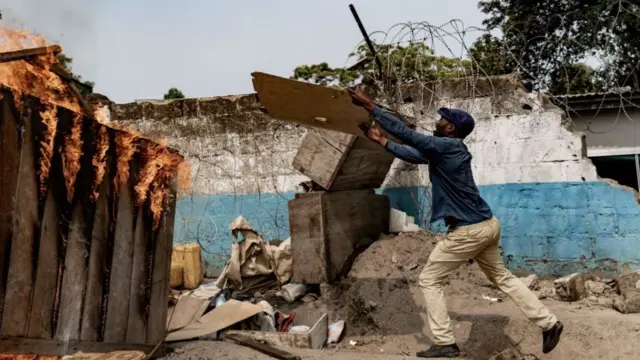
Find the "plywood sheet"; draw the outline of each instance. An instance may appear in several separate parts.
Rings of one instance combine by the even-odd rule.
[[[337,131],[358,136],[365,137],[358,124],[370,123],[368,111],[353,104],[347,91],[284,78],[258,72],[252,73],[254,89],[257,93],[260,104],[265,107],[267,112],[271,117],[281,120],[289,121],[317,128]]]

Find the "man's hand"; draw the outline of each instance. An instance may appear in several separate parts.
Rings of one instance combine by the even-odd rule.
[[[387,143],[387,140],[383,135],[380,129],[376,123],[375,122],[370,125],[362,124],[361,123],[360,127],[371,140],[378,143],[382,146],[385,147]]]
[[[370,112],[372,112],[375,106],[375,105],[372,100],[367,97],[360,89],[349,88],[348,91],[352,99],[352,101],[355,105],[360,106],[364,108]]]

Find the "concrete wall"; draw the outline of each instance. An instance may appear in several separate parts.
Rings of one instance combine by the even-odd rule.
[[[571,126],[557,108],[550,108],[509,81],[499,84],[494,79],[483,83],[453,82],[441,84],[427,95],[413,96],[414,102],[403,106],[402,110],[418,119],[418,128],[427,132],[436,118],[435,110],[441,106],[459,107],[470,111],[477,120],[476,130],[467,142],[472,153],[475,178],[481,192],[502,223],[502,243],[505,259],[512,269],[558,275],[585,268],[601,268],[607,271],[617,271],[626,265],[636,269],[640,263],[640,206],[631,191],[598,179],[594,167],[587,158],[583,136],[566,129]],[[209,273],[215,273],[226,261],[232,240],[228,230],[229,223],[238,215],[244,215],[268,239],[288,237],[287,201],[295,195],[298,183],[306,179],[291,169],[290,163],[306,130],[291,124],[272,120],[259,111],[253,95],[111,106],[111,119],[115,125],[133,127],[148,137],[164,137],[169,145],[179,150],[190,161],[192,184],[190,191],[181,194],[177,206],[174,242],[199,241],[203,245]],[[412,166],[396,160],[380,192],[390,195],[392,206],[414,215],[421,226],[428,226],[429,192],[428,174],[425,166]]]

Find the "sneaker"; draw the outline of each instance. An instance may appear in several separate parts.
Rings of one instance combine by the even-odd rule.
[[[543,353],[546,354],[551,352],[555,348],[559,341],[561,335],[563,331],[563,324],[558,320],[551,329],[543,332]]]
[[[447,345],[443,346],[433,345],[427,350],[416,353],[416,356],[420,358],[454,358],[460,356],[460,350],[456,343],[451,345]]]

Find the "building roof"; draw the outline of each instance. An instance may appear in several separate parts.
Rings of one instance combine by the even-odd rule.
[[[616,109],[622,107],[636,107],[640,105],[640,92],[634,91],[629,87],[624,87],[605,92],[600,92],[577,94],[572,94],[552,97],[554,103],[559,106],[569,111],[577,111],[605,109]]]

